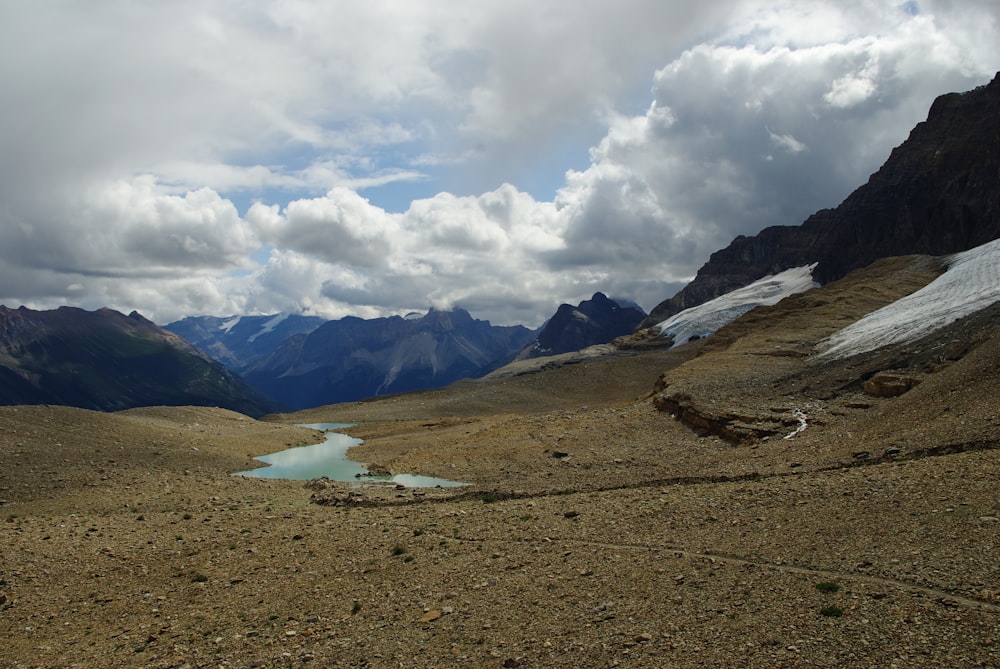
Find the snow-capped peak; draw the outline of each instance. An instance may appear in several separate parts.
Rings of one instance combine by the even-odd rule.
[[[673,337],[673,346],[684,344],[694,338],[704,338],[757,306],[775,304],[788,295],[803,292],[819,285],[812,279],[812,272],[818,263],[786,270],[775,275],[762,278],[744,287],[737,289],[703,304],[685,310],[658,324],[662,334]]]

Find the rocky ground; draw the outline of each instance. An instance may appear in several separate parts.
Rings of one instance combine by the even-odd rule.
[[[677,349],[600,350],[522,366],[445,389],[256,420],[216,409],[149,409],[107,414],[54,407],[0,407],[0,665],[14,667],[310,667],[1000,667],[1000,336],[994,311],[959,324],[934,339],[837,363],[816,359],[814,344],[840,324],[927,281],[937,272],[933,263],[911,258],[898,267],[851,278],[749,316],[708,340]],[[347,431],[366,440],[351,456],[370,464],[469,482],[468,488],[416,490],[239,478],[230,473],[253,465],[250,457],[315,440],[318,434],[290,422],[358,422]],[[896,397],[864,383],[890,372],[920,383]]]

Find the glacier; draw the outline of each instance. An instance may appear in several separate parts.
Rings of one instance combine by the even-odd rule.
[[[943,274],[921,289],[865,316],[818,343],[819,358],[842,358],[875,350],[891,344],[914,340],[940,329],[963,317],[985,308],[1000,300],[1000,238],[975,248],[949,256],[946,262],[947,268]]]
[[[721,328],[757,306],[773,305],[789,295],[804,292],[820,285],[813,280],[812,273],[818,263],[789,269],[776,274],[764,277],[744,287],[732,291],[705,303],[682,311],[657,325],[662,335],[673,337],[673,346],[678,346],[691,340],[709,336]]]

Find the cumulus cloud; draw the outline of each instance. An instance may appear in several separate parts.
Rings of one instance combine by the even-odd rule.
[[[264,313],[299,310],[331,317],[376,315],[458,305],[494,322],[539,324],[561,302],[578,302],[597,290],[633,299],[648,309],[680,288],[714,250],[770,224],[797,224],[818,208],[834,206],[878,167],[942,92],[967,90],[991,79],[1000,41],[995,2],[910,1],[669,3],[635,0],[567,8],[554,0],[510,0],[460,5],[392,0],[333,5],[299,0],[251,4],[233,1],[88,6],[58,1],[0,8],[0,36],[11,55],[0,67],[0,302],[45,307],[65,303],[139,310],[162,323],[192,313]]]

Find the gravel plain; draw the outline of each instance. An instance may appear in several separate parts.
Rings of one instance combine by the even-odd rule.
[[[258,420],[209,408],[155,408],[108,414],[61,407],[0,407],[0,667],[1000,667],[1000,333],[992,313],[908,349],[819,365],[809,348],[844,319],[911,286],[872,296],[871,285],[891,285],[885,275],[870,274],[749,316],[709,340],[677,349],[620,350],[430,391]],[[357,422],[348,432],[365,440],[351,457],[398,472],[414,472],[470,482],[465,488],[422,490],[233,477],[230,473],[253,466],[252,457],[317,440],[318,434],[292,422]],[[899,397],[864,392],[864,379],[889,368],[921,379]],[[673,394],[714,422],[700,428],[654,406],[654,398]],[[737,440],[716,428],[734,425],[772,432]]]

